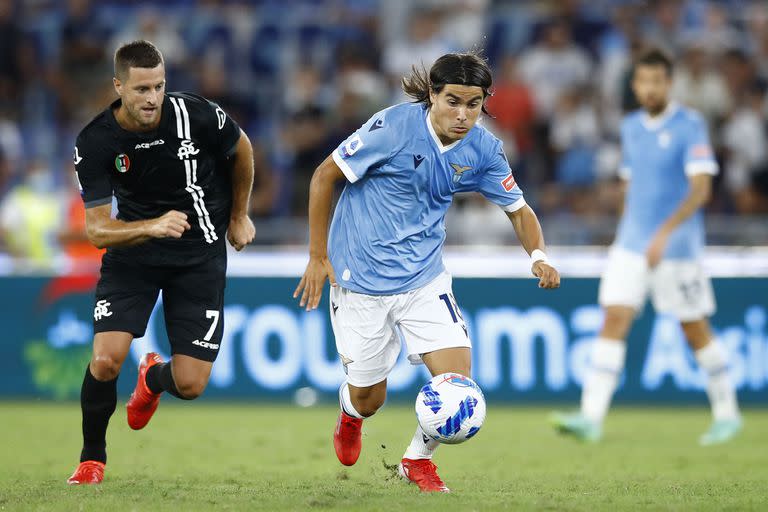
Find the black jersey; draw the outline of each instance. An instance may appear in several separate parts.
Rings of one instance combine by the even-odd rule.
[[[151,265],[184,265],[195,264],[222,252],[232,203],[231,163],[240,135],[240,128],[220,107],[202,97],[188,93],[167,93],[163,101],[159,126],[154,132],[136,133],[125,130],[117,123],[113,111],[121,105],[119,99],[92,120],[77,136],[74,160],[85,208],[111,203],[113,195],[117,201],[117,218],[124,221],[134,221],[159,217],[172,209],[186,213],[191,227],[180,239],[153,239],[134,246],[109,248],[107,252],[111,257]]]

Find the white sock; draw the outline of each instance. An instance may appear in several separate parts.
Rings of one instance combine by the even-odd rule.
[[[581,402],[581,414],[594,423],[601,424],[608,410],[612,396],[618,384],[620,376],[623,370],[626,352],[626,345],[625,341],[598,338],[592,343],[590,365],[583,383]]]
[[[695,352],[696,359],[707,375],[707,394],[710,401],[713,417],[716,421],[734,419],[739,418],[739,412],[734,385],[731,380],[728,357],[728,353],[722,343],[714,339],[704,347]]]
[[[343,412],[352,417],[360,419],[364,419],[364,417],[356,410],[351,401],[350,393],[349,388],[347,382],[344,382],[341,386],[339,390],[339,400],[340,406]]]
[[[404,453],[403,458],[414,459],[431,459],[435,451],[440,443],[432,439],[427,436],[418,423],[415,434],[410,444]]]

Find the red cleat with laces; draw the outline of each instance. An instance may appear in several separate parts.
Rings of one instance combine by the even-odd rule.
[[[140,361],[137,384],[126,405],[127,413],[127,420],[131,429],[138,430],[144,428],[151,418],[159,404],[161,393],[155,394],[146,386],[146,376],[148,369],[155,365],[163,362],[161,357],[157,353],[151,352],[144,355]]]
[[[398,468],[399,474],[405,479],[417,485],[422,492],[442,492],[447,493],[451,491],[443,482],[438,475],[436,465],[429,459],[411,459],[403,458]]]
[[[343,465],[350,466],[354,465],[358,459],[361,451],[361,446],[362,426],[363,420],[347,415],[345,412],[341,411],[334,434],[334,445],[337,456],[339,460]]]
[[[103,481],[105,464],[98,461],[89,460],[80,463],[73,474],[67,479],[67,484],[72,485],[78,485],[99,484]]]

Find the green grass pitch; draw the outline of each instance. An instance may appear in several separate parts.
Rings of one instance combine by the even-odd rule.
[[[412,435],[415,423],[413,411],[405,406],[387,406],[365,424],[362,456],[355,466],[346,468],[337,463],[330,440],[337,413],[331,405],[305,409],[254,404],[175,403],[166,397],[146,430],[133,433],[125,423],[124,401],[120,401],[108,435],[109,462],[105,482],[100,486],[67,487],[65,480],[75,467],[80,446],[80,404],[0,402],[0,510],[75,510],[109,512],[128,510],[310,510],[410,511],[427,510],[482,511],[493,510],[611,510],[768,510],[768,410],[747,410],[743,435],[729,445],[701,449],[695,441],[708,425],[709,413],[703,409],[616,409],[607,420],[605,441],[598,445],[586,445],[555,435],[546,420],[549,409],[489,406],[488,418],[481,432],[467,444],[441,447],[435,459],[451,495],[423,495],[396,477],[394,468]]]

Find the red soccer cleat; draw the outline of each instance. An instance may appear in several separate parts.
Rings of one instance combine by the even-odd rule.
[[[152,393],[146,384],[146,376],[148,369],[155,365],[163,362],[158,353],[151,352],[144,355],[140,361],[137,384],[126,405],[127,413],[127,422],[131,429],[138,430],[144,428],[153,415],[159,404],[161,394]]]
[[[337,456],[339,460],[343,465],[350,466],[354,465],[357,461],[361,451],[361,446],[362,426],[363,420],[347,415],[345,412],[341,411],[334,434],[334,445]]]
[[[99,484],[103,482],[104,474],[105,464],[98,461],[88,460],[80,463],[73,474],[67,479],[67,484],[72,485],[80,485]]]
[[[422,492],[442,492],[447,493],[451,491],[443,482],[438,475],[436,465],[429,459],[411,459],[403,458],[398,468],[399,474],[405,479],[417,485]]]

